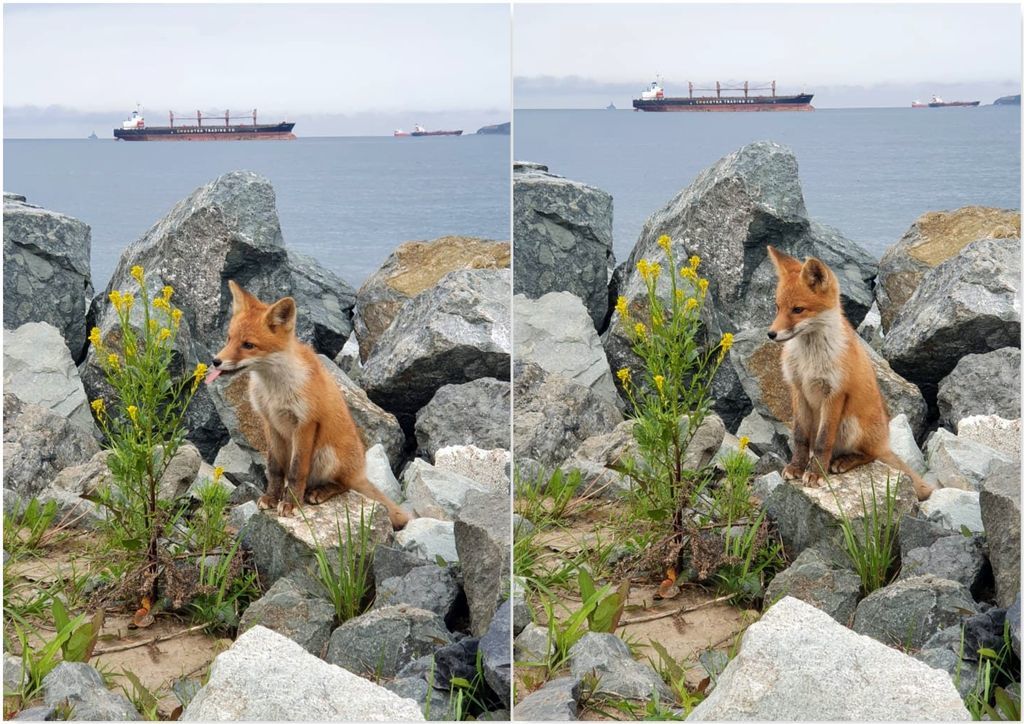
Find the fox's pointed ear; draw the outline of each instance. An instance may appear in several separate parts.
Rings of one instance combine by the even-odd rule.
[[[813,257],[809,257],[802,266],[801,271],[801,279],[806,286],[815,292],[824,292],[830,287],[830,274],[826,265],[819,260]]]
[[[293,298],[289,297],[285,297],[270,306],[266,313],[265,318],[268,325],[273,329],[282,329],[287,332],[294,330],[297,312],[296,304]]]
[[[228,286],[232,296],[232,314],[234,315],[242,313],[248,310],[253,305],[254,297],[233,280],[228,280]]]
[[[770,245],[767,246],[768,255],[780,276],[786,272],[800,271],[802,265],[799,260],[780,251]]]

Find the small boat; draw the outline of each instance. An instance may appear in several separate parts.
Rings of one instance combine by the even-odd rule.
[[[408,137],[412,135],[408,132],[401,129],[397,129],[393,132],[394,137]]]
[[[413,131],[410,135],[414,137],[435,136],[461,136],[463,132],[462,130],[446,130],[428,131],[421,124],[416,124]]]
[[[606,110],[618,110],[612,101],[607,107],[606,105]]]
[[[98,140],[98,137],[94,130],[88,137],[89,140]]]
[[[911,105],[911,108],[927,108],[928,106],[929,105],[918,100],[914,100]]]

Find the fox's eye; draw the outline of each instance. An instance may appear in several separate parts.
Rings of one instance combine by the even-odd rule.
[[[246,341],[241,344],[241,348],[248,350],[254,349],[255,345],[250,342]]]
[[[801,313],[806,310],[802,307],[793,307],[792,309],[792,313],[795,314],[801,314]]]

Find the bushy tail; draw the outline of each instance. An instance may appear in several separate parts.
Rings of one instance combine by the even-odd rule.
[[[936,488],[928,483],[896,454],[889,449],[884,455],[879,455],[877,459],[886,464],[901,471],[909,476],[913,482],[915,492],[919,501],[927,500]]]

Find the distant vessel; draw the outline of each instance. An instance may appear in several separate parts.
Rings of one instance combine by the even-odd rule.
[[[97,140],[98,136],[96,134],[94,130],[88,137],[89,140]]]
[[[689,112],[724,111],[811,111],[813,94],[777,95],[775,81],[764,87],[752,87],[745,81],[742,87],[724,87],[717,81],[714,88],[695,88],[692,82],[688,84],[690,93],[685,97],[666,97],[660,78],[651,83],[649,87],[641,93],[641,97],[632,101],[633,109],[640,111],[685,111]],[[772,95],[750,95],[750,91],[770,90]],[[714,95],[694,96],[694,91],[715,91]],[[744,95],[722,95],[722,91],[742,91]]]
[[[606,110],[618,110],[612,101],[607,107],[606,105]]]
[[[406,132],[399,129],[394,132],[394,137],[404,137],[449,136],[462,136],[463,130],[445,130],[429,131],[419,124],[415,124],[413,132]]]
[[[176,125],[174,111],[169,111],[169,125],[164,127],[147,127],[138,106],[120,129],[114,129],[113,134],[116,139],[131,141],[267,140],[290,140],[295,138],[292,130],[295,124],[286,122],[275,124],[257,124],[257,110],[251,112],[252,124],[232,122],[229,110],[222,116],[205,116],[197,109],[195,117],[180,117],[176,120],[195,121],[194,125]]]
[[[926,107],[931,108],[954,107],[975,107],[979,105],[981,101],[957,101],[947,102],[938,96],[932,96],[931,102],[925,104],[915,100],[910,107],[915,108],[922,108]]]

